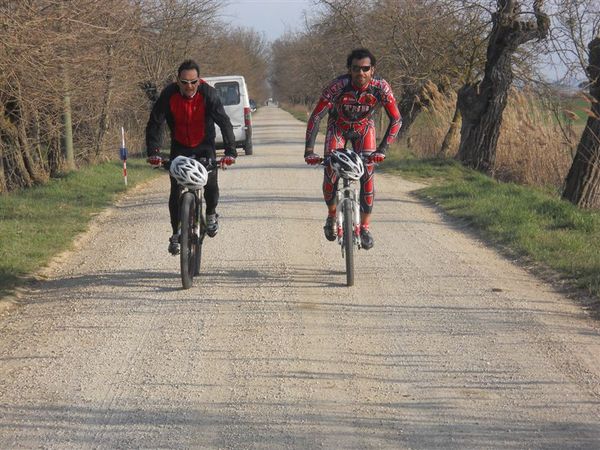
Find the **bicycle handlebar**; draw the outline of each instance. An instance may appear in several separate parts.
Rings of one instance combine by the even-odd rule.
[[[324,157],[320,157],[318,165],[325,166],[329,165],[330,155]],[[371,163],[375,165],[379,165],[379,163],[377,163],[370,161],[370,155],[372,154],[367,155],[359,154],[359,157],[366,163]]]
[[[191,157],[199,162],[205,167],[208,172],[210,172],[217,168],[217,167],[222,166],[222,162],[224,158],[217,159],[204,157],[199,158]],[[162,168],[168,171],[170,167],[171,160],[167,158],[162,158],[161,163],[154,168]]]

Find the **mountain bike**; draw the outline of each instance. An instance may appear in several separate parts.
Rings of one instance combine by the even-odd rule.
[[[207,232],[207,224],[205,211],[203,208],[203,188],[206,183],[204,179],[203,184],[192,187],[184,185],[178,182],[181,187],[179,198],[179,216],[180,231],[179,235],[180,249],[180,264],[182,285],[184,289],[188,289],[192,286],[194,276],[199,275],[202,257],[202,245]],[[197,161],[205,167],[207,175],[217,169],[221,162],[214,159],[204,158],[198,158]],[[161,166],[167,170],[171,168],[171,160],[163,160]]]
[[[342,256],[345,260],[346,270],[346,282],[347,286],[354,286],[354,249],[358,250],[362,247],[360,235],[360,228],[361,224],[360,220],[359,183],[360,177],[364,171],[364,164],[368,159],[358,154],[355,163],[357,167],[351,172],[339,170],[339,167],[332,163],[333,154],[321,160],[321,166],[330,166],[336,173],[339,179],[343,180],[343,186],[337,190],[336,197],[336,227],[337,241],[341,248]],[[346,149],[341,149],[335,152],[346,152]]]

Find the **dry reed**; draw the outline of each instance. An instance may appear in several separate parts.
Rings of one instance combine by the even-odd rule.
[[[544,106],[544,101],[531,92],[513,89],[510,93],[507,107],[504,112],[496,158],[495,175],[498,179],[530,185],[561,188],[571,163],[577,142],[577,137],[568,120],[559,122],[550,107]],[[440,154],[442,143],[450,126],[454,114],[456,102],[456,94],[452,93],[448,95],[440,93],[434,84],[428,84],[423,94],[428,105],[410,133],[411,150],[416,156],[426,158],[439,156],[454,157],[457,153],[460,136],[460,126],[451,142],[448,150],[444,156]]]

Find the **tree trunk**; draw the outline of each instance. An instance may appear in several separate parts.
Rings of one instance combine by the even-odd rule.
[[[0,138],[0,194],[2,194],[8,192],[8,187],[6,178],[5,174],[4,151],[4,143],[1,137]]]
[[[455,109],[454,114],[449,128],[445,136],[440,149],[439,154],[440,157],[446,157],[450,148],[452,142],[457,134],[462,118],[459,108],[457,103]]]
[[[42,146],[42,141],[40,131],[40,115],[38,110],[34,110],[30,113],[32,113],[31,127],[32,127],[33,141],[34,152],[39,160],[40,169],[48,176],[50,175],[50,172],[47,159],[47,155],[43,153]]]
[[[112,45],[108,45],[107,48],[108,57],[107,59],[106,74],[104,94],[102,108],[98,125],[96,147],[95,152],[95,156],[98,157],[104,148],[105,137],[109,127],[108,123],[109,119],[108,114],[110,107],[113,91],[113,59],[114,49]]]
[[[16,139],[8,142],[11,147],[8,152],[7,159],[9,174],[9,185],[11,190],[24,187],[31,187],[34,183],[27,168],[22,154],[18,145],[18,139]]]
[[[68,171],[75,170],[75,163],[73,143],[72,114],[70,91],[70,82],[67,64],[68,59],[68,50],[63,47],[63,59],[61,63],[61,71],[63,87],[63,148],[66,170]],[[66,9],[63,1],[59,2],[59,10],[62,16],[64,17]],[[64,19],[59,24],[60,31],[64,33],[67,32]]]
[[[18,97],[14,117],[16,121],[15,125],[17,129],[18,143],[21,152],[24,165],[31,179],[35,183],[42,183],[48,180],[41,166],[42,162],[36,162],[36,159],[33,155],[31,141],[27,132],[28,126],[30,122],[27,107],[23,100],[23,96],[20,83],[16,80],[15,84]]]
[[[64,90],[63,105],[63,147],[66,169],[70,171],[75,169],[75,163],[73,143],[72,116],[71,102],[68,77],[66,68],[63,73]]]
[[[39,166],[32,155],[31,146],[26,130],[26,116],[22,115],[19,119],[17,126],[18,134],[18,142],[22,157],[24,167],[33,183],[41,183],[47,180],[43,175],[39,169]],[[20,112],[24,115],[24,110]]]
[[[588,118],[585,129],[578,145],[574,160],[567,176],[563,193],[563,198],[583,208],[600,208],[600,35],[589,43],[590,55],[590,63],[587,69],[589,79],[591,80],[590,93],[593,99],[592,104],[592,114]]]
[[[402,118],[402,126],[398,133],[398,140],[405,137],[422,109],[422,105],[420,101],[419,94],[420,89],[418,89],[413,85],[406,88],[402,94],[398,103],[398,107]]]
[[[548,16],[540,10],[544,0],[534,0],[534,6],[536,21],[519,21],[520,8],[518,0],[498,0],[498,11],[492,15],[493,27],[488,44],[486,64],[483,81],[474,84],[468,83],[459,90],[457,103],[462,116],[461,139],[457,158],[466,166],[489,173],[493,172],[503,112],[507,103],[508,93],[513,79],[512,64],[512,56],[520,45],[536,38],[541,39],[547,35],[549,24]]]
[[[23,150],[20,144],[19,127],[20,116],[19,107],[17,100],[13,99],[0,106],[2,117],[1,123],[2,135],[1,137],[4,148],[5,170],[7,189],[11,190],[22,187],[29,187],[33,185],[33,181],[27,168],[23,155]]]

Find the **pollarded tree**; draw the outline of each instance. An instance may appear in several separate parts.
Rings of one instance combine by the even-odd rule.
[[[600,34],[589,43],[589,65],[587,69],[587,73],[590,80],[590,87],[589,91],[592,98],[591,109],[583,134],[578,145],[575,157],[566,179],[566,184],[563,194],[563,198],[579,206],[589,208],[600,208]]]
[[[457,158],[466,166],[489,173],[493,171],[503,112],[506,106],[509,90],[513,80],[512,61],[513,55],[521,45],[532,40],[545,38],[548,32],[550,20],[542,10],[543,0],[534,0],[533,5],[535,19],[531,20],[521,20],[521,4],[516,0],[497,0],[498,9],[492,16],[493,27],[489,38],[484,76],[480,82],[467,84],[460,89],[458,95],[458,105],[462,116],[461,139]]]
[[[565,77],[576,78],[583,72],[588,76],[585,86],[589,87],[589,98],[591,105],[586,125],[583,132],[571,167],[566,178],[562,197],[581,207],[592,208],[600,208],[600,15],[597,0],[553,0],[555,13],[553,19],[551,47],[561,63],[561,67],[566,69]]]

